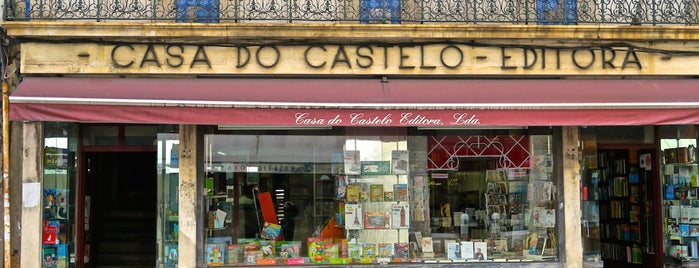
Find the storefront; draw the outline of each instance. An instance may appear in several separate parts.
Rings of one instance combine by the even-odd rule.
[[[690,222],[683,222],[688,235],[666,236],[661,199],[671,208],[670,200],[688,200],[675,193],[661,197],[662,178],[673,180],[664,164],[680,163],[666,160],[665,149],[697,146],[693,125],[699,123],[699,100],[695,93],[698,86],[694,79],[579,79],[545,79],[536,74],[589,68],[596,62],[603,66],[618,66],[618,72],[641,69],[651,57],[626,51],[626,57],[600,61],[593,56],[579,56],[567,50],[556,55],[574,55],[567,66],[564,57],[536,65],[530,76],[474,80],[458,72],[476,72],[477,66],[465,58],[463,45],[416,46],[404,51],[400,46],[359,46],[349,51],[340,46],[256,46],[257,53],[227,54],[198,45],[181,59],[147,46],[85,44],[86,49],[102,49],[100,55],[125,77],[109,77],[96,65],[44,54],[47,60],[27,59],[25,71],[29,73],[10,95],[10,119],[17,122],[41,122],[45,139],[42,193],[43,245],[40,255],[72,267],[92,266],[89,245],[99,238],[90,233],[91,198],[86,198],[82,169],[93,166],[85,152],[97,151],[109,137],[119,140],[111,147],[132,150],[128,141],[146,141],[132,145],[155,154],[157,200],[156,265],[188,267],[257,265],[452,264],[493,262],[516,266],[525,262],[543,266],[576,265],[581,255],[608,265],[660,265],[667,253],[693,249]],[[240,76],[220,77],[201,75],[195,78],[178,69],[188,65],[192,69],[208,67],[208,74],[225,74],[225,67],[239,67]],[[524,69],[532,60],[512,61],[503,48],[499,64],[484,69]],[[100,73],[100,77],[71,76],[43,77],[46,72],[69,74],[71,60],[85,73]],[[677,184],[687,189],[694,171],[677,168]],[[44,49],[63,45],[27,44],[26,48]],[[270,68],[289,77],[264,76]],[[283,55],[306,55],[288,63]],[[368,57],[368,51],[385,51],[379,56]],[[665,139],[682,140],[672,146]],[[677,206],[678,213],[691,211]],[[75,207],[65,214],[60,209]]]

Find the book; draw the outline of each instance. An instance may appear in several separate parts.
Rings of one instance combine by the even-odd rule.
[[[405,203],[400,204],[393,204],[391,210],[391,221],[392,225],[391,228],[396,229],[407,229],[409,226],[409,218],[410,214],[409,209],[409,205]]]
[[[344,151],[343,156],[344,154],[344,174],[351,175],[360,175],[361,171],[360,156],[360,152],[358,151]]]
[[[350,230],[358,230],[364,228],[364,221],[362,211],[362,206],[359,204],[345,204],[345,229]]]
[[[261,240],[259,241],[260,245],[260,250],[262,253],[261,258],[257,258],[260,259],[266,259],[275,258],[276,254],[276,247],[275,245],[276,241],[265,240]]]
[[[383,184],[371,184],[370,187],[370,201],[375,202],[379,202],[384,201],[384,197]]]
[[[460,248],[461,258],[466,259],[473,259],[474,257],[474,242],[470,241],[461,241],[460,244]]]
[[[449,241],[448,243],[447,241],[446,248],[445,246],[447,253],[447,258],[451,260],[457,259],[461,257],[460,250],[460,245],[455,241]]]
[[[60,244],[55,246],[56,248],[57,268],[65,268],[69,267],[68,264],[69,259],[68,246],[67,244]]]
[[[422,252],[425,252],[430,253],[434,252],[433,244],[433,240],[432,237],[423,237],[421,243]]]
[[[388,229],[390,221],[390,215],[386,212],[373,211],[369,212],[364,212],[364,229]]]
[[[394,184],[394,201],[408,201],[408,189],[407,184]]]
[[[282,241],[277,244],[281,245],[279,247],[279,255],[284,258],[296,258],[300,257],[301,243],[301,241]]]
[[[44,245],[48,245],[59,244],[61,240],[57,237],[60,235],[60,222],[55,220],[46,220],[48,221],[44,221],[44,224],[42,232],[42,241]]]
[[[341,199],[346,199],[347,181],[345,177],[346,176],[340,175],[338,177],[337,175],[336,188],[336,198]]]
[[[42,259],[42,267],[53,268],[57,268],[57,251],[56,247],[52,246],[44,246],[42,254],[43,254]]]
[[[266,239],[275,240],[278,238],[281,232],[281,227],[280,225],[268,222],[265,222],[262,229],[261,236]]]
[[[388,191],[384,192],[384,201],[385,201],[389,202],[394,201],[394,195],[392,191]]]
[[[346,190],[346,201],[351,203],[355,203],[360,201],[360,194],[361,188],[360,184],[348,184]]]
[[[206,261],[207,265],[212,266],[219,266],[224,265],[224,257],[225,245],[223,244],[217,244],[207,243],[206,246]]]
[[[388,161],[362,161],[361,164],[361,174],[364,175],[386,175],[390,174],[390,162]]]
[[[323,258],[327,260],[335,258],[338,258],[340,253],[340,245],[336,243],[327,243],[323,245]]]
[[[166,245],[165,250],[166,254],[166,265],[170,266],[174,266],[177,265],[178,259],[178,246],[179,245],[176,244],[172,245]],[[226,259],[230,258],[232,257],[226,257],[228,258]],[[242,254],[242,249],[241,252]]]
[[[394,150],[391,154],[391,160],[392,174],[401,175],[403,175],[408,174],[409,160],[409,151],[405,150]]]
[[[357,259],[361,258],[362,254],[362,244],[353,243],[349,243],[348,246],[348,257],[350,258]]]
[[[486,260],[488,259],[487,254],[487,243],[485,242],[474,242],[474,258],[480,260]]]
[[[395,250],[395,258],[408,258],[409,256],[409,243],[396,243],[394,244]]]
[[[377,251],[376,244],[372,243],[362,243],[362,257],[367,258],[373,258],[377,257]]]
[[[377,246],[378,253],[378,257],[389,257],[393,256],[393,244],[389,243],[379,243]]]

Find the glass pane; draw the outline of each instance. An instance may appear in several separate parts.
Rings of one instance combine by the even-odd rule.
[[[124,127],[125,135],[125,146],[154,146],[153,142],[155,141],[157,129],[158,127],[154,125],[140,126],[134,126],[130,125]]]
[[[45,124],[44,153],[43,202],[43,221],[42,238],[43,248],[42,263],[44,267],[67,267],[75,265],[75,257],[76,245],[75,236],[76,228],[75,219],[76,161],[76,135],[77,124],[51,122]]]
[[[699,217],[699,203],[698,199],[699,183],[699,170],[697,162],[697,134],[694,126],[664,126],[659,129],[662,164],[661,174],[662,178],[663,216],[663,242],[665,255],[668,260],[675,263],[682,263],[690,259],[699,258],[699,248],[696,243],[699,239],[699,225],[696,221]]]
[[[178,257],[178,237],[179,219],[178,207],[179,160],[179,134],[158,134],[157,143],[158,149],[157,153],[158,197],[159,202],[157,242],[158,244],[157,261],[158,267],[177,267]]]
[[[371,135],[318,136],[288,135],[205,135],[206,161],[204,209],[202,216],[206,231],[206,242],[203,252],[207,264],[286,265],[304,263],[341,264],[407,262],[417,259],[437,260],[460,259],[553,260],[557,258],[555,181],[553,177],[552,139],[551,135],[475,135],[413,136],[375,133]]]
[[[84,146],[117,146],[119,143],[118,130],[118,126],[88,126],[83,128],[83,136],[82,141]]]

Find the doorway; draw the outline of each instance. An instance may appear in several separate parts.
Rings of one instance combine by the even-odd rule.
[[[89,209],[86,213],[86,251],[91,267],[154,267],[156,257],[156,215],[157,199],[156,152],[151,150],[146,152],[88,152],[84,153],[85,161],[85,197],[90,205]]]

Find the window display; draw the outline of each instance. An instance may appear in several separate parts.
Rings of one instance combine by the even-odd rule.
[[[661,172],[663,185],[661,195],[663,199],[663,211],[664,245],[666,261],[673,263],[683,263],[696,262],[699,258],[699,248],[698,244],[699,238],[699,221],[699,199],[697,195],[699,184],[696,153],[697,141],[693,134],[678,129],[678,135],[673,139],[661,139],[661,147],[663,159]]]
[[[42,198],[43,202],[42,247],[42,267],[67,267],[75,265],[75,258],[76,242],[74,237],[76,232],[75,211],[75,194],[74,190],[76,185],[76,137],[71,135],[76,132],[73,125],[58,123],[46,123],[47,130],[44,139],[44,170]],[[89,226],[84,226],[88,232]]]
[[[552,174],[551,135],[465,136],[328,136],[234,135],[206,135],[206,178],[203,182],[205,210],[201,213],[205,228],[204,260],[208,266],[245,265],[341,264],[420,262],[514,261],[541,261],[557,259],[556,220],[556,184]]]

